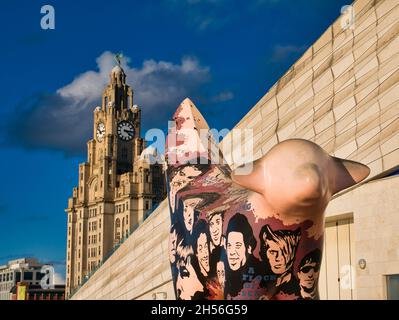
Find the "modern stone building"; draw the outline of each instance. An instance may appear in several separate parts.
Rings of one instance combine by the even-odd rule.
[[[364,182],[335,196],[326,210],[325,248],[320,279],[321,299],[399,299],[399,79],[399,2],[394,0],[356,0],[320,37],[269,91],[260,100],[234,128],[253,128],[255,158],[261,157],[277,143],[289,138],[302,138],[312,140],[320,145],[332,155],[361,162],[371,167],[371,174]],[[168,206],[164,201],[72,298],[81,299],[174,299],[168,256],[168,228],[170,224]],[[227,135],[222,144],[233,148],[229,160],[233,167],[239,165],[234,155],[243,142],[232,141],[232,135]]]
[[[11,289],[16,286],[18,282],[23,282],[29,285],[39,285],[44,274],[40,272],[44,264],[39,263],[36,259],[32,258],[20,258],[22,259],[11,260],[5,265],[0,266],[0,300],[11,300],[12,296]]]
[[[67,237],[66,295],[85,281],[83,280],[98,267],[114,247],[127,237],[138,222],[143,220],[145,214],[165,198],[165,187],[163,166],[159,164],[149,165],[148,157],[156,157],[156,150],[149,148],[145,149],[145,141],[140,137],[141,123],[141,109],[133,104],[133,91],[126,83],[126,75],[119,65],[114,67],[109,75],[110,81],[103,93],[101,107],[95,107],[94,114],[93,139],[87,142],[87,162],[79,164],[79,177],[78,186],[73,189],[73,195],[68,201],[66,212],[68,216]]]

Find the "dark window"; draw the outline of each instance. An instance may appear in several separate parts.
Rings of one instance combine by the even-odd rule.
[[[17,271],[19,272],[16,272],[15,282],[16,281],[17,282],[21,281],[21,272]]]
[[[33,272],[24,272],[24,280],[32,280],[33,278]]]
[[[40,272],[37,272],[36,275],[36,280],[39,281],[43,278],[45,274]]]

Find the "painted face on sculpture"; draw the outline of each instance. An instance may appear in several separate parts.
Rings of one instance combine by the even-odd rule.
[[[228,234],[227,245],[227,249],[226,247],[227,252],[228,262],[230,267],[234,272],[240,268],[245,265],[246,261],[246,249],[242,233],[233,231]]]
[[[317,263],[315,262],[310,262],[312,263],[308,263],[301,267],[300,271],[297,274],[300,281],[300,286],[305,289],[309,289],[311,290],[315,289],[317,278],[318,280],[319,274],[319,268]]]
[[[170,233],[169,240],[169,257],[170,263],[174,263],[176,259],[176,253],[177,239],[177,235],[176,230],[174,230]]]
[[[201,171],[199,170],[194,166],[186,166],[179,171],[178,171],[171,181],[170,185],[172,189],[171,192],[176,192],[186,186],[198,176],[201,174]]]
[[[270,240],[266,240],[267,245],[268,249],[267,248],[266,254],[270,264],[273,273],[276,274],[283,274],[288,271],[287,264],[287,259],[282,249],[279,245],[279,244],[275,242]]]
[[[197,257],[200,265],[202,269],[203,269],[208,273],[210,268],[209,265],[209,249],[208,240],[206,234],[202,233],[201,233],[198,239],[197,246]]]
[[[194,220],[194,213],[196,205],[202,200],[199,198],[191,198],[193,199],[188,199],[183,202],[183,212],[184,224],[186,228],[187,231],[191,233],[193,228]]]
[[[221,243],[222,235],[223,223],[223,219],[222,214],[214,214],[209,222],[209,228],[211,236],[212,243],[216,246],[219,246]]]
[[[203,287],[197,276],[193,266],[191,263],[192,257],[193,252],[191,247],[186,247],[178,246],[177,251],[177,255],[178,259],[176,265],[178,272],[176,284],[177,296],[180,299],[188,300],[192,298],[196,292],[201,292],[203,289]]]
[[[223,288],[225,284],[225,267],[223,261],[219,261],[217,264],[216,268],[217,270],[217,276],[219,283]]]

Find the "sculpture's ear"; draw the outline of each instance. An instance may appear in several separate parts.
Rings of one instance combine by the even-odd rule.
[[[335,187],[332,194],[334,194],[340,191],[356,184],[360,182],[366,178],[370,173],[370,169],[369,167],[358,162],[353,161],[334,157],[332,157],[336,168]]]
[[[245,164],[237,168],[232,172],[231,177],[232,181],[245,188],[259,193],[263,193],[264,183],[264,164],[263,157],[253,162]],[[240,171],[243,172],[247,171],[239,169],[245,167],[243,166],[248,166],[248,168],[252,168],[248,174],[239,174]]]

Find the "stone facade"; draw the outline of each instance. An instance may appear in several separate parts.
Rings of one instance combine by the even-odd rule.
[[[399,226],[397,206],[399,200],[398,175],[387,176],[399,168],[399,2],[391,0],[358,0],[353,3],[354,19],[352,27],[342,28],[344,16],[339,17],[234,128],[241,129],[253,129],[253,150],[255,159],[261,157],[277,143],[289,138],[302,138],[311,140],[320,145],[332,155],[361,162],[371,167],[371,174],[365,182],[337,195],[326,210],[326,224],[337,223],[343,216],[353,222],[354,236],[345,245],[351,254],[348,260],[354,269],[353,276],[356,285],[349,287],[350,295],[344,290],[336,295],[323,294],[323,298],[386,299],[386,275],[399,274],[398,256]],[[165,200],[143,226],[139,228],[91,279],[74,295],[73,299],[174,299],[167,250],[169,215]],[[228,134],[222,142],[228,161],[234,167],[249,159],[235,157],[236,151],[245,149],[245,142],[232,140],[233,134]],[[151,258],[137,241],[138,237],[144,245],[151,244]],[[340,272],[337,267],[337,277],[327,271],[327,277],[336,277],[330,282],[340,282]],[[358,259],[365,259],[367,263],[365,270],[358,267]],[[341,244],[329,242],[330,246],[338,248]],[[324,261],[324,270],[329,262]]]
[[[352,264],[355,275],[354,282],[355,299],[387,299],[386,280],[386,276],[390,275],[399,274],[399,213],[398,209],[399,193],[399,174],[385,178],[374,180],[350,191],[333,200],[329,205],[326,212],[327,219],[348,213],[352,215],[354,220],[354,252],[352,255]],[[359,262],[362,258],[366,261],[366,266],[363,270],[359,266]]]
[[[117,66],[111,70],[109,85],[104,90],[102,100],[102,107],[95,107],[94,114],[93,139],[87,142],[88,152],[88,161],[79,165],[79,182],[77,187],[73,189],[73,195],[68,202],[68,206],[66,210],[68,217],[66,295],[84,281],[85,277],[92,272],[104,259],[113,247],[130,234],[130,230],[140,221],[144,219],[144,214],[165,198],[165,186],[163,166],[158,164],[150,165],[148,159],[157,155],[156,151],[150,147],[145,149],[145,141],[140,137],[141,121],[141,109],[133,104],[133,90],[125,83],[126,75],[121,67]]]

